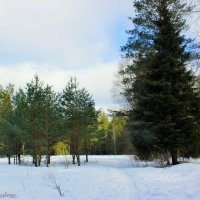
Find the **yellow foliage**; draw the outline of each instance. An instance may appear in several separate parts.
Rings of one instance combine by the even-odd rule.
[[[67,144],[62,141],[61,141],[57,143],[53,146],[53,150],[54,150],[56,155],[68,155],[69,153],[70,148],[68,144]]]

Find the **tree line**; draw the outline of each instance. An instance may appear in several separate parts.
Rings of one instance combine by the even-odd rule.
[[[14,157],[14,164],[23,164],[22,155],[31,155],[33,159],[33,163],[36,167],[41,165],[42,159],[45,155],[45,162],[48,168],[51,155],[60,154],[72,154],[72,163],[80,165],[80,155],[86,154],[86,162],[88,162],[88,154],[119,154],[127,152],[126,145],[129,141],[124,139],[123,135],[127,134],[124,128],[127,119],[123,117],[117,117],[109,118],[105,113],[100,110],[96,110],[94,100],[85,88],[80,88],[76,78],[71,78],[67,83],[64,89],[60,93],[56,93],[51,86],[44,84],[36,74],[31,82],[29,82],[24,89],[15,90],[14,85],[10,84],[5,88],[0,85],[0,156],[8,156],[8,163],[11,164],[11,158]]]

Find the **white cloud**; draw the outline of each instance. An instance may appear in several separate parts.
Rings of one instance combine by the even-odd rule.
[[[49,62],[60,63],[67,67],[85,65],[93,64],[102,60],[105,53],[114,54],[118,53],[119,47],[116,46],[119,41],[115,41],[114,37],[116,35],[124,33],[124,28],[115,30],[117,26],[120,24],[128,24],[127,17],[130,13],[132,2],[131,0],[126,1],[122,0],[70,0],[20,0],[16,1],[8,0],[0,0],[0,35],[1,51],[9,53],[7,54],[28,57],[32,60],[41,60],[44,62]],[[112,33],[115,31],[115,35]]]
[[[20,87],[24,88],[27,82],[31,81],[36,73],[37,73],[42,81],[46,84],[52,85],[55,91],[62,91],[70,77],[77,77],[80,87],[85,87],[95,99],[98,108],[102,107],[104,109],[111,108],[109,107],[113,104],[111,91],[113,79],[113,75],[117,69],[118,64],[117,60],[116,62],[108,63],[106,64],[100,63],[89,68],[85,69],[70,70],[51,66],[47,65],[39,65],[32,63],[22,63],[15,66],[0,66],[0,84],[4,86],[8,84],[9,82],[14,83],[17,88]]]

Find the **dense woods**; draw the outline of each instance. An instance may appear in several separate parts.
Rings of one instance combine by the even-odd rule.
[[[14,157],[14,164],[23,164],[23,155],[31,155],[33,159],[33,163],[36,167],[41,165],[41,161],[49,167],[51,155],[61,155],[72,154],[72,163],[80,165],[80,155],[86,155],[85,161],[88,162],[88,155],[93,154],[125,154],[132,150],[125,127],[126,122],[126,118],[122,117],[108,117],[105,113],[100,110],[96,110],[93,98],[85,88],[80,88],[76,78],[71,78],[64,88],[62,92],[56,93],[51,86],[44,84],[36,74],[32,81],[26,84],[26,88],[16,90],[12,84],[4,88],[0,86],[0,155],[8,157],[8,163],[11,164],[11,157]]]

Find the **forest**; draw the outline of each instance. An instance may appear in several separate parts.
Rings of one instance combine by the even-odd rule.
[[[50,163],[50,159],[51,155],[72,155],[73,163],[80,165],[80,155],[85,155],[88,163],[88,155],[98,154],[96,155],[123,154],[128,154],[131,150],[131,146],[128,134],[125,130],[126,121],[126,117],[120,116],[109,116],[104,112],[95,108],[95,103],[92,97],[85,88],[80,88],[76,78],[71,78],[61,93],[56,93],[51,86],[44,84],[36,74],[31,82],[26,84],[25,89],[15,89],[14,85],[10,84],[6,87],[0,87],[0,156],[8,156],[8,164],[11,164],[11,157],[14,157],[14,164],[23,164],[24,161],[20,159],[24,155],[31,155],[33,158],[33,163],[36,167],[41,165],[42,156],[45,156],[45,161],[47,168]]]

